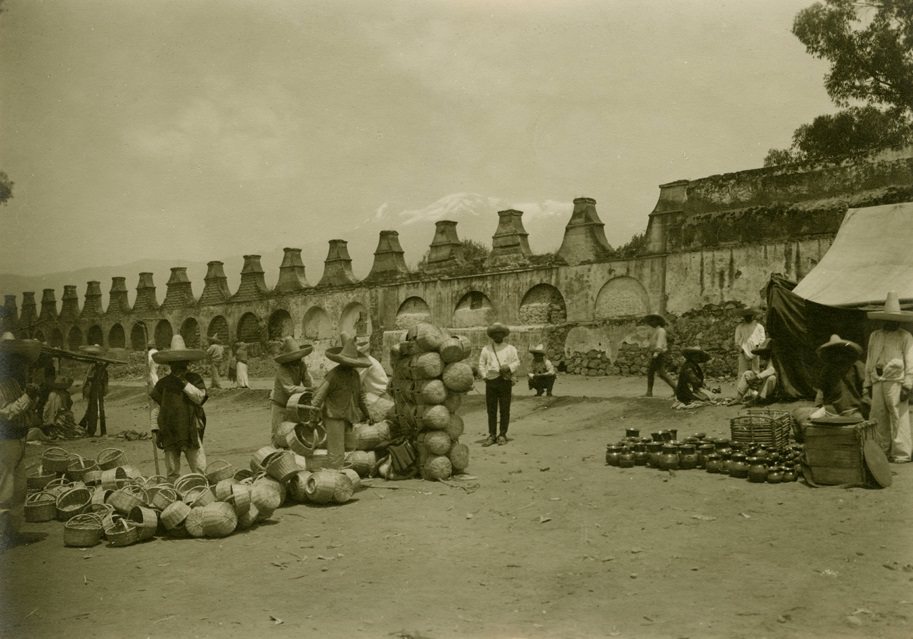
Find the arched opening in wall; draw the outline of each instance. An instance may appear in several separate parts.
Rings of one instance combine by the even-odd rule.
[[[567,313],[565,301],[559,290],[550,284],[539,284],[534,286],[524,295],[519,308],[519,318],[521,323],[530,325],[543,324],[564,324],[567,319]]]
[[[87,343],[92,344],[104,345],[104,336],[102,328],[98,325],[94,325],[89,328],[87,335]]]
[[[308,310],[303,319],[303,331],[305,339],[314,340],[329,339],[334,337],[333,326],[329,316],[321,307],[315,306]]]
[[[33,338],[41,342],[45,342],[46,341],[46,337],[44,333],[40,330],[38,330],[33,334]]]
[[[139,351],[145,350],[148,338],[146,326],[144,322],[137,322],[132,327],[130,335],[130,346],[132,350]]]
[[[64,339],[63,332],[58,328],[53,328],[51,332],[50,343],[51,346],[57,348],[64,348]]]
[[[463,296],[455,307],[451,324],[455,328],[462,328],[488,326],[496,319],[496,310],[490,299],[483,293],[479,291],[470,291]]]
[[[371,324],[367,309],[361,303],[355,302],[345,307],[341,315],[339,327],[340,332],[346,332],[353,335],[360,336],[366,336],[371,334]]]
[[[223,344],[228,344],[230,339],[229,330],[229,326],[226,319],[220,315],[213,318],[208,325],[207,333],[207,337],[214,336],[218,337]]]
[[[396,314],[395,325],[395,329],[407,330],[411,328],[416,324],[422,322],[431,322],[431,314],[429,306],[421,297],[414,296],[406,299],[400,306]]]
[[[157,349],[166,349],[170,347],[171,341],[173,334],[173,329],[170,323],[166,320],[161,320],[156,324],[154,336],[155,345]]]
[[[200,327],[198,322],[195,318],[189,317],[183,321],[180,329],[180,333],[185,342],[185,344],[188,348],[197,349],[201,348],[201,340]]]
[[[68,331],[67,338],[67,347],[73,351],[77,350],[83,343],[83,333],[78,327],[74,326]]]
[[[237,332],[237,340],[249,343],[260,343],[261,339],[260,323],[258,317],[253,313],[249,312],[242,315],[238,323]]]
[[[286,336],[292,336],[294,331],[294,325],[290,313],[284,309],[278,309],[271,314],[268,324],[269,340],[280,340]]]
[[[117,323],[110,328],[108,339],[108,344],[110,348],[126,348],[126,339],[124,330],[121,324]]]
[[[650,312],[648,295],[644,286],[634,278],[624,276],[608,280],[599,291],[596,298],[594,310],[594,319],[612,319],[642,316]]]

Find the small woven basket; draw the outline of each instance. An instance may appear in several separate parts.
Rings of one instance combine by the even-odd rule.
[[[339,471],[325,469],[312,474],[306,481],[306,491],[308,498],[311,502],[320,504],[335,503],[345,503],[351,498],[354,491],[354,487],[349,477],[345,474]]]
[[[91,504],[92,494],[88,488],[82,487],[75,487],[67,490],[56,498],[56,514],[59,521],[67,521],[73,516],[84,513]]]
[[[350,468],[344,468],[341,472],[347,476],[350,480],[352,484],[354,491],[358,491],[361,487],[361,479],[357,472]]]
[[[161,514],[161,520],[166,530],[171,531],[181,526],[192,508],[182,501],[174,501],[163,510]]]
[[[147,489],[164,485],[171,485],[168,481],[167,477],[160,475],[152,475],[152,476],[145,478],[143,482],[143,487]]]
[[[212,491],[208,486],[196,486],[186,491],[183,497],[184,502],[193,507],[201,507],[206,505],[215,501],[215,496]]]
[[[27,488],[31,490],[39,490],[43,489],[52,481],[56,478],[56,475],[43,469],[40,465],[28,468],[27,475]]]
[[[789,412],[763,409],[748,409],[730,420],[731,441],[740,444],[765,444],[779,449],[788,445],[792,426],[792,418]]]
[[[451,462],[453,472],[457,473],[461,472],[467,468],[469,464],[469,448],[464,444],[457,442],[455,442],[448,454],[448,456]]]
[[[260,513],[255,505],[251,504],[247,511],[238,515],[238,530],[248,530],[260,517]]]
[[[452,464],[449,458],[445,456],[435,456],[428,459],[421,470],[424,478],[432,481],[448,479],[452,474],[453,469]]]
[[[137,524],[138,541],[142,541],[150,539],[155,536],[158,526],[158,516],[154,509],[137,506],[130,511],[129,518],[131,521]]]
[[[357,424],[353,427],[356,442],[354,447],[359,450],[369,451],[385,446],[390,440],[390,424],[384,420],[373,424]]]
[[[103,471],[97,468],[97,463],[96,468],[91,470],[86,471],[83,475],[82,480],[86,485],[92,486],[101,485]]]
[[[215,460],[207,465],[205,469],[205,475],[210,485],[214,485],[222,480],[231,478],[234,474],[235,470],[232,464],[224,460]]]
[[[212,490],[215,496],[215,499],[219,501],[227,501],[230,497],[232,493],[232,486],[238,482],[232,477],[224,479],[217,482]]]
[[[103,528],[114,523],[114,517],[117,516],[113,507],[109,504],[96,504],[92,503],[87,509],[86,514],[93,514],[97,516],[101,519]]]
[[[121,466],[117,466],[103,470],[101,474],[101,485],[105,488],[113,490],[127,484],[129,479],[125,470]]]
[[[257,450],[252,456],[250,462],[250,468],[253,473],[263,472],[265,468],[264,464],[270,456],[280,451],[280,449],[270,446],[264,446]]]
[[[172,503],[179,500],[180,497],[176,490],[172,487],[167,485],[161,485],[156,487],[154,494],[151,498],[151,505],[158,510],[163,511]]]
[[[278,426],[275,432],[272,436],[272,445],[281,449],[287,449],[289,446],[287,442],[288,434],[293,431],[298,422],[292,421],[283,421]]]
[[[126,463],[126,457],[123,450],[115,448],[106,448],[99,452],[96,458],[98,466],[101,470],[106,470],[111,469]]]
[[[234,479],[239,482],[252,477],[253,475],[253,471],[243,468],[236,471],[233,476]]]
[[[175,490],[184,498],[186,494],[192,489],[198,487],[208,487],[208,481],[204,475],[199,473],[189,473],[178,478],[174,483]]]
[[[107,504],[107,501],[110,495],[113,491],[102,486],[95,486],[92,495],[92,504]]]
[[[231,494],[228,501],[231,503],[236,512],[239,516],[249,511],[251,504],[251,487],[237,483],[230,486]]]
[[[372,472],[377,462],[377,457],[375,451],[351,451],[345,455],[345,466],[354,470],[361,477],[368,477]]]
[[[312,473],[306,470],[300,470],[292,477],[287,481],[287,489],[289,494],[293,500],[300,503],[308,501],[306,490],[306,483],[308,478]]]
[[[85,476],[89,471],[98,471],[98,463],[93,459],[86,459],[77,454],[70,459],[66,472],[66,476],[70,479],[76,481],[85,481]]]
[[[70,547],[78,547],[82,548],[95,546],[101,541],[103,530],[103,524],[101,518],[96,514],[86,513],[77,515],[67,521],[64,525],[64,531],[63,535],[64,545]]]
[[[57,474],[66,472],[71,460],[70,455],[67,451],[59,447],[52,447],[45,450],[41,456],[41,464],[45,471]]]
[[[48,521],[53,520],[57,516],[56,499],[54,495],[47,492],[43,491],[31,494],[26,499],[24,508],[25,520],[31,523]]]
[[[293,430],[287,436],[288,447],[294,452],[305,457],[310,457],[316,449],[325,444],[326,440],[326,431],[322,425],[307,422],[297,424]]]
[[[128,485],[112,492],[108,499],[108,503],[112,505],[118,513],[124,516],[128,516],[132,509],[138,506],[143,506],[147,501],[147,495],[142,487],[134,485]]]
[[[108,541],[110,546],[117,547],[129,546],[137,542],[139,538],[138,526],[133,522],[125,518],[117,517],[112,525],[104,529],[105,536]]]
[[[192,507],[183,523],[185,530],[191,537],[198,538],[202,538],[204,535],[204,530],[203,525],[205,509],[203,506]]]
[[[434,455],[446,455],[449,451],[451,447],[451,439],[449,435],[446,431],[431,431],[424,434],[424,443],[427,447],[430,453]]]
[[[71,482],[61,475],[51,480],[45,485],[44,490],[55,495],[55,498],[72,487]]]
[[[272,456],[266,466],[267,475],[280,482],[284,482],[293,476],[300,470],[295,461],[294,454],[289,451],[284,451],[276,455]]]

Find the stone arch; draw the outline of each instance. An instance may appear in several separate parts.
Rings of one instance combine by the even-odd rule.
[[[353,335],[362,336],[366,336],[371,334],[371,323],[369,314],[364,305],[358,302],[353,302],[345,307],[340,317],[339,328],[340,332],[346,332]]]
[[[130,338],[130,346],[132,350],[140,351],[145,350],[147,342],[147,330],[144,322],[140,321],[135,323],[131,329]]]
[[[154,335],[154,341],[157,349],[166,349],[170,347],[173,334],[173,328],[168,320],[162,319],[156,325]]]
[[[91,326],[88,330],[87,335],[87,342],[90,344],[95,344],[104,345],[104,334],[101,326],[96,324]]]
[[[188,317],[182,322],[180,329],[180,333],[184,340],[185,344],[188,348],[197,349],[201,348],[201,335],[199,322],[194,317]]]
[[[229,328],[228,322],[224,316],[219,315],[210,320],[207,330],[207,337],[212,336],[216,336],[225,344],[229,343],[230,339]]]
[[[83,332],[76,326],[72,326],[67,333],[67,347],[71,350],[76,351],[83,343]]]
[[[294,332],[294,325],[290,313],[285,309],[278,309],[270,315],[268,323],[268,332],[270,340],[280,340],[286,336],[292,336]]]
[[[64,336],[62,330],[56,327],[52,329],[50,339],[50,345],[56,348],[64,348]]]
[[[45,342],[46,341],[46,337],[43,331],[39,330],[37,330],[34,334],[34,339],[35,339],[41,342]]]
[[[329,316],[324,309],[318,306],[314,306],[307,311],[302,321],[304,337],[311,340],[328,339],[333,337],[333,326]]]
[[[116,322],[111,328],[108,335],[108,344],[110,348],[126,348],[126,336],[122,325]]]
[[[567,313],[565,300],[559,290],[550,284],[540,283],[529,289],[522,299],[519,310],[520,324],[564,324],[567,319]]]
[[[406,299],[400,306],[396,314],[395,325],[395,329],[407,330],[419,322],[431,322],[431,312],[429,307],[423,298],[417,296],[413,296]]]
[[[261,343],[261,330],[259,317],[251,312],[246,312],[240,318],[238,324],[236,334],[238,341],[242,341],[248,343]]]
[[[612,278],[604,284],[597,294],[594,309],[594,318],[599,319],[608,319],[643,316],[649,312],[649,299],[646,289],[637,279],[625,276]]]
[[[451,326],[455,328],[462,328],[488,326],[495,320],[497,312],[491,300],[482,292],[475,290],[470,290],[460,299],[454,310]]]

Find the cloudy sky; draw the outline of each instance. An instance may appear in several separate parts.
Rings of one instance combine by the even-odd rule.
[[[790,30],[794,15],[812,0],[459,0],[442,1],[8,0],[0,19],[0,167],[15,183],[13,200],[0,209],[3,243],[0,272],[34,274],[153,258],[202,261],[341,237],[369,219],[387,227],[427,222],[430,242],[437,203],[461,192],[485,200],[523,205],[535,216],[580,196],[594,197],[611,244],[621,244],[644,229],[662,182],[758,167],[768,148],[788,145],[793,128],[832,108],[822,87],[823,64],[807,55]],[[556,249],[566,215],[553,236],[529,238],[536,251]],[[484,231],[489,238],[497,225],[494,209]]]

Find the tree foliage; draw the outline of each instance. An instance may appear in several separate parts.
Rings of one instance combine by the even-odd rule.
[[[14,183],[9,178],[5,172],[0,171],[0,205],[6,204],[7,201],[12,198],[12,188]]]

